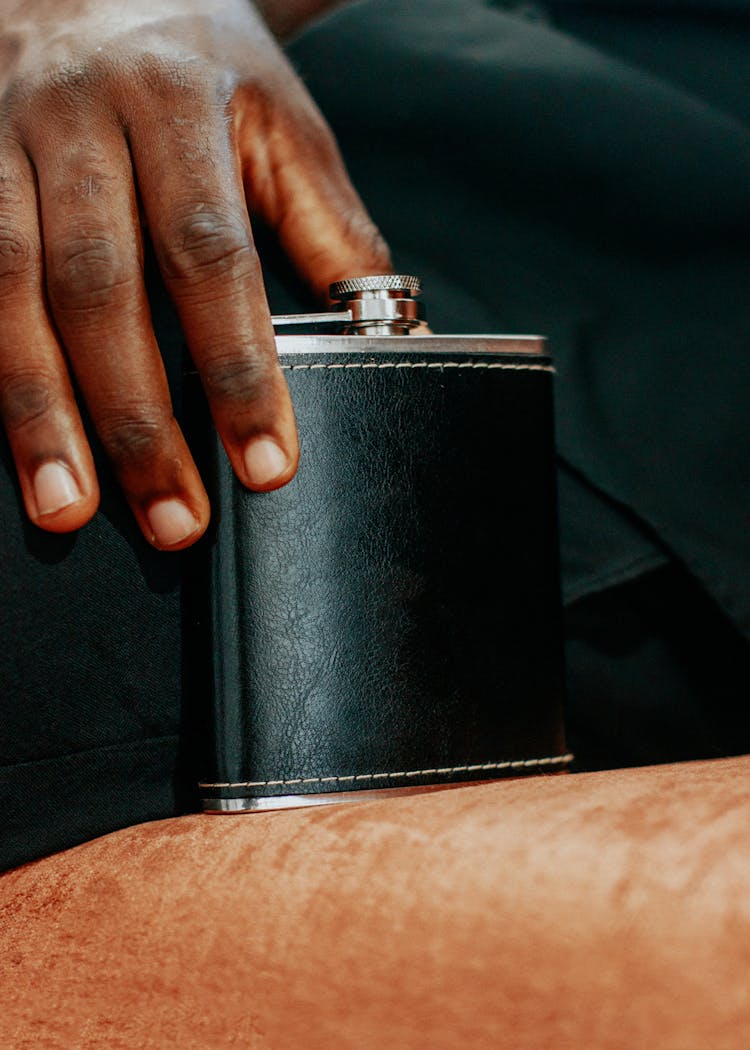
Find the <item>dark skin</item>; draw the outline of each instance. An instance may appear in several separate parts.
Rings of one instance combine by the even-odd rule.
[[[101,440],[143,534],[158,549],[178,550],[193,544],[207,528],[210,511],[205,489],[172,410],[165,375],[151,324],[143,278],[143,229],[145,225],[209,399],[214,421],[238,478],[260,492],[280,487],[294,476],[299,454],[293,411],[277,354],[249,217],[257,215],[274,230],[283,250],[322,301],[330,282],[346,276],[390,271],[388,251],[349,181],[331,132],[268,29],[287,34],[330,3],[303,0],[262,4],[269,21],[246,0],[0,0],[0,313],[0,412],[11,446],[28,515],[35,524],[51,532],[73,532],[92,518],[99,501],[98,482],[70,380],[74,375]]]

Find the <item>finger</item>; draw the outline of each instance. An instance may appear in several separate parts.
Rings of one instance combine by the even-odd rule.
[[[325,300],[330,283],[347,277],[393,272],[389,250],[350,181],[333,134],[301,82],[289,68],[285,82],[284,109],[278,113],[276,100],[271,94],[261,95],[256,88],[241,88],[235,101],[234,116],[237,143],[248,205],[275,230],[281,244],[303,279]]]
[[[15,462],[27,514],[36,525],[51,532],[67,532],[83,526],[97,510],[99,494],[93,462],[68,375],[67,367],[45,306],[42,255],[38,223],[36,188],[32,168],[19,146],[5,142],[0,149],[0,369],[0,410]]]
[[[143,279],[136,201],[128,152],[120,131],[91,112],[80,113],[81,124],[87,128],[87,138],[76,135],[62,139],[47,127],[43,138],[32,142],[32,157],[36,160],[45,253],[47,291],[52,312],[93,421],[142,532],[153,545],[162,549],[180,549],[194,542],[206,528],[209,515],[208,500],[196,468],[173,413],[164,367],[154,336]]]
[[[188,77],[171,91],[168,114],[131,115],[130,139],[142,200],[160,266],[178,312],[192,357],[200,371],[216,425],[236,474],[247,485],[258,490],[277,488],[292,478],[299,456],[295,424],[287,386],[279,366],[263,283],[222,101],[213,101],[209,90]]]

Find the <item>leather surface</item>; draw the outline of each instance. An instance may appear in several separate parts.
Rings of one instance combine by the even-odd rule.
[[[302,450],[300,470],[289,486],[272,493],[250,493],[237,482],[217,441],[212,444],[214,534],[195,599],[199,611],[196,641],[191,642],[193,707],[203,711],[203,798],[281,795],[472,780],[556,768],[565,750],[561,719],[562,668],[552,418],[552,379],[546,358],[457,354],[434,360],[427,354],[281,356],[296,410]]]

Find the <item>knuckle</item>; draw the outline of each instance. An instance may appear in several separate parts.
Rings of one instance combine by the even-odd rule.
[[[211,92],[212,74],[204,60],[195,56],[152,53],[140,57],[138,64],[138,75],[143,85],[152,96],[173,103],[180,99],[192,104],[205,99]]]
[[[28,95],[28,87],[22,78],[10,76],[4,85],[0,99],[0,115],[6,133],[17,126],[18,117],[25,107],[26,99]]]
[[[284,122],[287,139],[313,163],[317,163],[325,168],[339,168],[343,165],[341,155],[336,137],[330,125],[314,101],[309,96],[304,88],[300,85],[305,97],[297,96],[294,106],[278,117]]]
[[[244,357],[230,356],[214,358],[205,364],[200,371],[208,399],[226,402],[247,404],[258,399],[266,391],[276,366],[266,360],[257,352],[254,357]]]
[[[86,59],[76,61],[52,62],[27,81],[19,93],[27,104],[34,108],[41,103],[52,105],[55,111],[59,111],[60,107],[76,106],[81,99],[91,97],[96,94],[100,86],[101,74],[96,62]]]
[[[363,254],[368,257],[368,261],[387,271],[392,265],[390,250],[380,231],[367,214],[362,211],[358,211],[347,221],[347,231],[353,243],[362,245]]]
[[[33,174],[26,164],[17,157],[18,147],[10,135],[0,133],[0,204],[4,210],[4,215],[13,216],[31,200],[36,198],[36,188]]]
[[[71,312],[96,309],[110,304],[132,285],[132,279],[127,271],[120,248],[108,237],[100,235],[83,236],[79,235],[62,242],[52,249],[47,282],[51,302],[58,311]]]
[[[18,432],[35,423],[50,413],[55,401],[55,383],[53,378],[41,371],[28,369],[15,372],[7,375],[0,380],[0,407],[6,427],[11,432]]]
[[[305,115],[304,125],[307,137],[320,157],[323,163],[331,165],[340,163],[340,153],[336,138],[330,126],[316,106],[311,104]]]
[[[85,215],[87,207],[105,207],[116,200],[116,196],[128,193],[132,185],[130,173],[126,175],[114,162],[111,145],[97,139],[96,134],[85,134],[65,143],[60,150],[58,170],[46,171],[45,177],[49,195],[56,204],[73,205],[81,216]],[[104,233],[91,222],[89,232]]]
[[[0,220],[0,289],[3,285],[14,284],[21,279],[35,273],[38,268],[36,262],[36,253],[29,238],[11,225]]]
[[[50,61],[15,77],[6,87],[3,93],[2,111],[9,125],[15,127],[22,138],[34,142],[41,142],[53,128],[58,135],[61,128],[73,132],[81,127],[82,106],[89,109],[93,103],[97,110],[108,103],[113,64],[102,55],[90,54],[77,59],[58,62]]]
[[[165,269],[169,276],[177,280],[192,281],[221,276],[229,279],[246,274],[255,261],[255,252],[245,225],[240,220],[215,212],[204,211],[193,213],[178,223],[164,253]]]
[[[167,423],[162,414],[155,410],[147,414],[143,412],[142,405],[137,411],[110,417],[101,421],[98,427],[101,440],[113,462],[117,465],[144,463],[155,459],[162,444]]]
[[[92,90],[97,86],[98,75],[94,64],[89,59],[81,61],[68,61],[49,66],[43,82],[56,92],[66,92],[75,93]]]

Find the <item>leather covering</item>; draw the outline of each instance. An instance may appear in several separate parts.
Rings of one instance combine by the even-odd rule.
[[[432,339],[374,340],[420,348],[393,352],[304,354],[281,353],[298,420],[302,448],[301,469],[291,485],[272,493],[250,493],[237,482],[215,438],[213,503],[217,523],[207,570],[211,632],[201,615],[197,638],[212,636],[212,680],[193,673],[194,705],[207,713],[202,794],[209,807],[216,798],[258,797],[447,783],[562,768],[566,762],[561,720],[562,676],[552,417],[552,378],[549,358],[508,353],[438,353],[423,349]],[[332,336],[320,343],[357,343]]]

